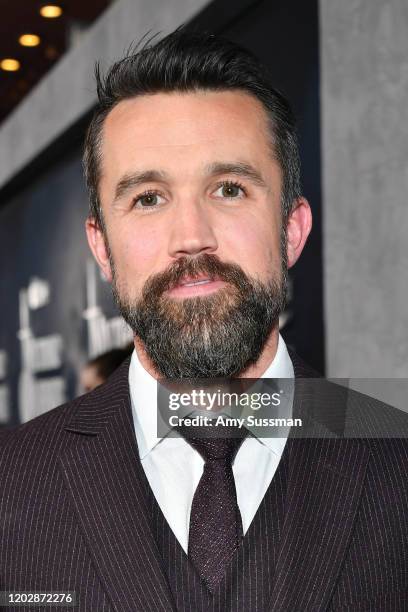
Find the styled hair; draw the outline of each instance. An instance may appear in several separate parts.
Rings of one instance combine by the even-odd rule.
[[[97,63],[95,69],[98,103],[86,136],[83,162],[90,203],[90,214],[103,229],[103,219],[98,192],[101,170],[102,129],[104,121],[111,110],[122,101],[146,94],[173,92],[218,91],[238,90],[251,94],[261,102],[267,113],[271,140],[271,150],[281,167],[283,180],[282,191],[282,214],[285,223],[295,200],[301,194],[299,152],[294,117],[288,102],[282,94],[271,86],[266,69],[252,53],[236,44],[217,36],[192,32],[182,27],[155,43],[150,39],[136,52],[130,52],[123,58],[112,65],[104,76]]]
[[[124,347],[112,349],[92,359],[87,362],[87,367],[95,367],[98,376],[104,381],[110,376],[133,351],[134,346],[133,342]]]

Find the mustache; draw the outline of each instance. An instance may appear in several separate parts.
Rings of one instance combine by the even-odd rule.
[[[152,294],[158,296],[178,285],[183,278],[188,276],[192,277],[205,274],[208,278],[212,280],[216,278],[232,284],[239,288],[248,283],[249,279],[239,265],[235,264],[222,262],[216,255],[206,253],[195,257],[184,257],[171,264],[167,270],[149,277],[146,282],[142,293],[145,298]]]

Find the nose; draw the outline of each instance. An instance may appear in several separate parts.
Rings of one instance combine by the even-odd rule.
[[[204,253],[211,253],[217,250],[218,245],[213,225],[214,221],[210,217],[209,211],[205,210],[205,206],[198,202],[196,203],[190,201],[182,203],[175,207],[174,214],[169,234],[169,255],[174,258],[177,258],[188,255],[192,256]]]

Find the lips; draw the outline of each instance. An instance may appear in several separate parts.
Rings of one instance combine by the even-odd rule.
[[[207,284],[220,279],[206,275],[206,276],[203,275],[199,276],[189,276],[185,277],[178,282],[174,287],[187,287]]]
[[[188,275],[181,277],[179,281],[174,284],[167,290],[168,294],[174,297],[176,296],[181,297],[189,297],[209,294],[219,289],[225,285],[225,282],[218,275],[216,276],[206,273],[208,274]]]
[[[189,274],[186,270],[186,274],[180,274],[177,280],[170,284],[166,290],[167,295],[173,298],[186,298],[204,296],[209,295],[226,286],[226,283],[220,275],[216,274],[211,271],[194,273],[192,270]]]
[[[215,279],[213,279],[209,277],[187,277],[185,278],[179,282],[177,286],[184,286],[188,287],[193,286],[206,284],[211,282]]]

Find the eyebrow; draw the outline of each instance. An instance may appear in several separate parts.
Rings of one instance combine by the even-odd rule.
[[[208,176],[219,176],[225,174],[231,174],[245,178],[257,185],[264,188],[267,186],[261,174],[251,165],[245,162],[235,162],[231,163],[225,162],[215,162],[206,166],[205,173]],[[115,193],[113,203],[117,202],[131,190],[145,183],[152,182],[165,182],[169,180],[168,174],[161,170],[147,170],[145,171],[128,173],[123,176],[116,185]]]
[[[261,174],[250,164],[245,162],[226,163],[224,162],[214,162],[206,167],[206,173],[210,176],[218,176],[224,174],[231,174],[245,178],[257,185],[265,188],[267,185]]]
[[[134,188],[148,182],[163,182],[168,180],[168,175],[164,171],[152,170],[148,170],[140,172],[134,172],[124,175],[119,181],[116,186],[114,199],[114,203],[121,198],[128,192]]]

